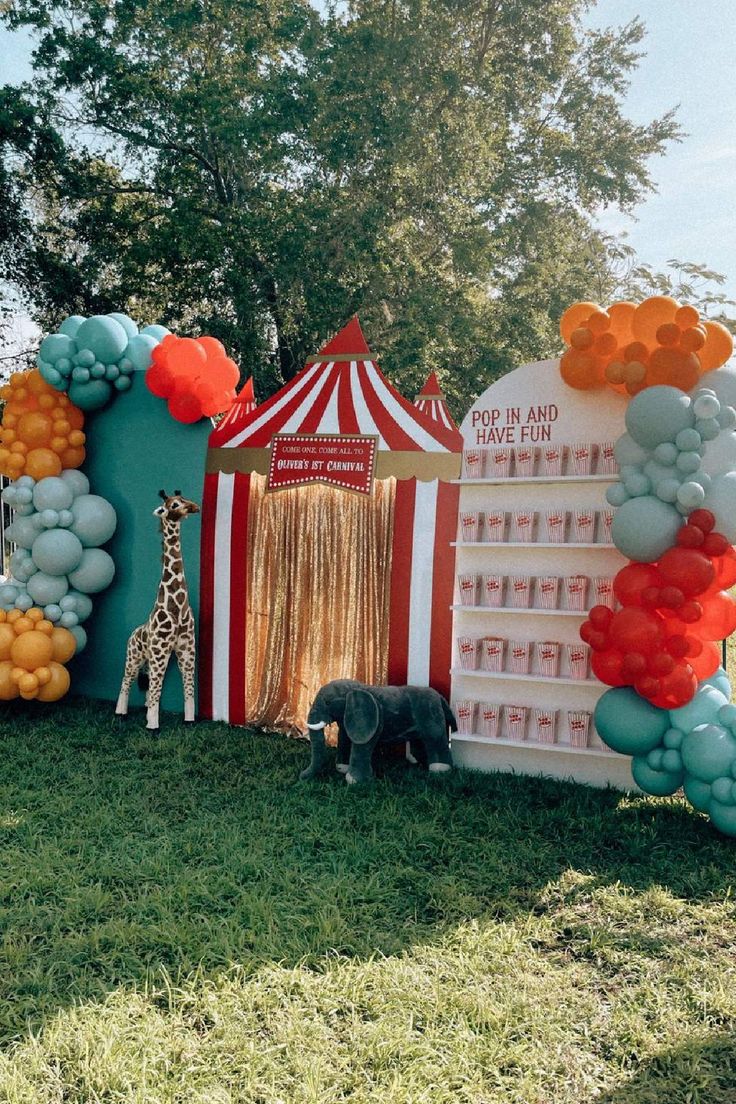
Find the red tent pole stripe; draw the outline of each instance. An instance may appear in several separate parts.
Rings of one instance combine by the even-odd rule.
[[[416,487],[409,609],[409,651],[407,676],[409,684],[424,686],[429,685],[433,574],[438,482],[418,481]]]
[[[360,430],[353,401],[350,371],[341,371],[338,394],[338,419],[341,432],[359,434]]]
[[[202,718],[212,719],[213,616],[215,555],[215,519],[219,477],[218,472],[205,475],[202,503],[200,554],[199,642],[199,713]]]
[[[229,672],[231,604],[230,597],[230,569],[233,508],[234,476],[220,473],[215,526],[213,605],[213,626],[212,715],[215,720],[229,721]],[[235,524],[241,524],[239,517]]]
[[[456,538],[459,503],[459,486],[440,481],[438,491],[434,551],[429,684],[449,699],[450,691],[450,673],[452,653],[452,604],[454,592],[456,555],[451,543]]]
[[[229,706],[229,720],[231,724],[244,725],[246,721],[246,629],[248,554],[248,513],[251,478],[249,474],[235,474],[232,510],[237,522],[231,529],[230,558],[230,605]]]
[[[337,384],[338,374],[333,368],[327,381],[303,421],[299,429],[299,433],[318,433],[320,422],[331,398]]]
[[[409,640],[409,613],[414,522],[414,510],[417,480],[397,480],[395,497],[390,589],[388,681],[390,684],[401,685],[406,683],[408,666]]]

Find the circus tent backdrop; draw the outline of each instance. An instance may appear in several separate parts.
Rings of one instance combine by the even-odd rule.
[[[291,381],[241,423],[226,420],[211,434],[205,481],[202,527],[200,645],[200,709],[203,716],[243,724],[253,719],[245,672],[254,661],[246,649],[258,638],[257,623],[270,616],[258,594],[248,593],[249,567],[263,557],[248,555],[249,550],[263,548],[255,502],[309,492],[309,517],[321,517],[324,531],[341,526],[341,517],[361,495],[334,476],[326,478],[333,486],[298,486],[298,475],[272,488],[278,474],[275,461],[286,443],[291,453],[355,441],[357,449],[374,449],[373,488],[391,485],[390,529],[386,570],[386,641],[388,682],[429,684],[448,694],[451,657],[451,605],[453,599],[458,492],[462,439],[456,428],[430,418],[391,387],[373,359],[356,317]],[[331,569],[337,581],[352,550],[344,546]],[[319,623],[320,610],[309,613]]]
[[[246,423],[257,406],[255,399],[253,381],[251,376],[244,384],[230,409],[218,423],[215,433],[219,439],[227,440],[235,432],[241,429]]]
[[[435,373],[431,371],[421,391],[414,402],[414,406],[424,414],[451,430],[457,430],[458,428],[451,414],[444,394],[441,389]]]

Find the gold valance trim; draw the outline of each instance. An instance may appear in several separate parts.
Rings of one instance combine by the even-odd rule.
[[[434,453],[419,451],[379,451],[376,460],[375,479],[382,479],[392,477],[399,479],[417,478],[421,481],[431,481],[435,479],[446,481],[458,479],[460,475],[461,457],[460,453]],[[220,472],[226,474],[255,472],[262,475],[268,475],[270,455],[270,448],[208,448],[206,470],[208,474]]]

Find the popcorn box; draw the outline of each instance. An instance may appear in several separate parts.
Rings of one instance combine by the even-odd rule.
[[[546,511],[545,518],[545,529],[547,542],[556,544],[565,542],[565,537],[567,517],[567,512],[563,510]]]
[[[468,606],[472,606],[476,604],[476,596],[477,580],[475,575],[469,574],[460,574],[458,577],[458,591],[460,599],[460,604]]]
[[[478,539],[480,516],[478,512],[466,512],[462,511],[460,515],[461,539],[464,542],[476,543]]]
[[[560,579],[555,576],[542,576],[536,578],[536,607],[542,609],[556,609],[558,604]]]
[[[492,703],[481,703],[478,708],[479,718],[479,725],[481,734],[485,736],[495,738],[499,736],[501,717],[501,707]]]
[[[460,637],[457,642],[458,644],[458,652],[461,668],[468,670],[475,670],[477,665],[477,644],[476,640],[466,637]]]
[[[612,537],[611,533],[614,514],[614,510],[602,510],[598,512],[598,530],[599,532],[598,539],[601,543],[612,544]]]
[[[615,458],[614,447],[614,441],[607,441],[600,444],[599,448],[598,467],[599,474],[616,474],[618,470],[618,466]]]
[[[514,575],[509,578],[508,592],[510,601],[510,606],[514,608],[529,608],[531,595],[531,580],[529,576],[518,576]]]
[[[486,450],[486,471],[489,476],[505,478],[509,478],[511,470],[512,454],[512,449],[497,448]]]
[[[555,743],[556,737],[556,728],[558,711],[539,708],[534,708],[532,712],[534,731],[537,741],[544,743],[551,744]]]
[[[594,577],[592,581],[592,589],[593,591],[591,605],[604,605],[611,609],[615,609],[615,597],[613,589],[613,577]]]
[[[531,646],[529,642],[520,642],[510,641],[508,647],[508,668],[512,673],[525,674],[529,673],[531,650]]]
[[[544,474],[549,476],[560,475],[562,474],[565,450],[564,445],[546,445],[542,450],[542,457]]]
[[[461,734],[470,734],[474,731],[475,702],[468,700],[461,700],[455,702],[454,711],[458,726],[457,731]]]
[[[587,475],[591,473],[593,457],[593,448],[591,444],[586,442],[571,445],[569,449],[570,463],[570,474],[579,475]]]
[[[504,714],[507,734],[509,738],[519,740],[525,739],[528,713],[528,707],[514,706],[508,705],[504,707]]]
[[[484,637],[481,642],[481,661],[483,669],[490,671],[499,671],[503,670],[505,648],[506,642],[504,638],[492,637]]]
[[[595,524],[595,511],[588,509],[574,511],[574,538],[577,543],[593,543]]]
[[[532,541],[536,512],[525,510],[513,511],[512,517],[511,534],[511,540],[514,541],[528,543]]]
[[[486,512],[486,526],[487,540],[493,542],[501,542],[504,540],[506,520],[506,512],[494,510],[490,510]]]
[[[591,717],[591,713],[586,711],[568,711],[568,725],[570,740],[570,745],[573,747],[584,748],[588,746]]]
[[[520,477],[533,477],[536,457],[536,449],[532,446],[520,446],[514,449],[515,476]]]
[[[586,607],[586,598],[588,586],[588,578],[583,575],[575,575],[565,578],[565,587],[567,606],[568,610],[580,611],[584,611]]]
[[[483,452],[479,449],[468,449],[463,452],[464,475],[468,478],[474,479],[481,478],[483,473]]]
[[[547,676],[556,677],[559,675],[560,660],[560,643],[553,641],[544,641],[536,643],[537,660],[540,674]]]
[[[566,644],[566,649],[567,659],[570,677],[574,679],[585,680],[588,675],[589,647],[582,643]]]
[[[482,604],[496,608],[503,606],[504,575],[496,574],[483,574],[481,577],[481,594]]]

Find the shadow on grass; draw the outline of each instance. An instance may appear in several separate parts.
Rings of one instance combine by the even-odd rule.
[[[733,1104],[736,1078],[736,1039],[731,1035],[723,1034],[704,1039],[694,1039],[679,1047],[665,1051],[645,1063],[624,1083],[611,1092],[596,1096],[590,1104]]]
[[[400,763],[387,762],[375,785],[357,791],[335,774],[311,784],[296,781],[309,755],[307,744],[211,723],[188,729],[167,718],[158,741],[145,733],[140,716],[117,729],[109,707],[73,700],[52,711],[8,708],[0,717],[0,864],[0,1040],[7,1040],[74,1001],[99,998],[115,986],[140,982],[162,966],[174,976],[195,970],[217,971],[236,963],[253,972],[268,963],[323,965],[326,955],[394,955],[415,944],[431,942],[462,920],[509,920],[554,909],[554,885],[568,871],[584,874],[587,892],[617,883],[638,892],[657,884],[687,901],[721,901],[733,882],[732,846],[680,802],[632,798],[554,782],[464,773],[432,777]],[[597,953],[588,925],[572,922],[557,935],[569,955]],[[667,940],[640,929],[628,934],[652,953]]]

